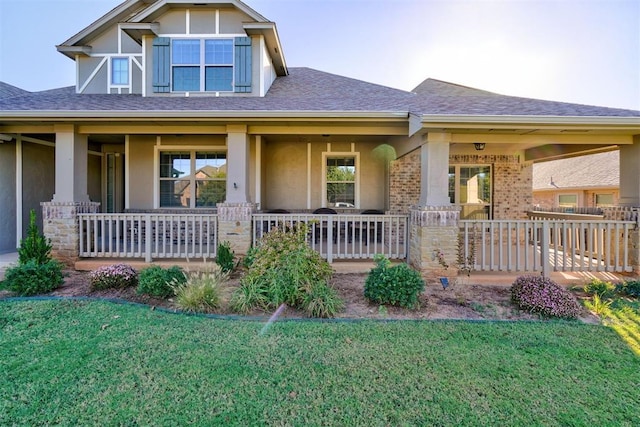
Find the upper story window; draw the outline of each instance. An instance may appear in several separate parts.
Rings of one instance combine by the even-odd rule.
[[[114,85],[129,85],[129,62],[128,58],[118,57],[113,57],[111,60],[111,83]]]
[[[172,86],[173,91],[233,91],[233,54],[234,44],[232,39],[174,39],[171,46]]]

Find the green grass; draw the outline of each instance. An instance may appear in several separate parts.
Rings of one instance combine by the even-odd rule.
[[[640,425],[640,360],[611,328],[574,322],[276,322],[261,336],[261,322],[224,320],[164,313],[137,306],[85,301],[0,301],[0,425],[367,425],[547,425]]]

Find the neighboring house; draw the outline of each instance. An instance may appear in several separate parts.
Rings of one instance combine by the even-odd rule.
[[[538,163],[533,165],[533,202],[535,207],[542,210],[557,208],[604,208],[618,205],[619,196],[620,154],[618,150]]]
[[[324,206],[348,213],[375,210],[412,217],[409,229],[410,253],[419,259],[412,265],[433,264],[433,249],[455,250],[458,218],[524,219],[532,204],[532,163],[615,146],[624,153],[620,205],[640,206],[640,183],[634,179],[640,159],[640,112],[506,96],[428,78],[410,93],[308,68],[288,68],[275,24],[240,1],[127,0],[56,48],[76,63],[76,87],[33,93],[16,90],[0,99],[0,133],[3,152],[16,153],[12,164],[22,166],[1,171],[0,178],[18,193],[3,200],[4,218],[24,218],[28,198],[43,202],[44,230],[52,238],[59,257],[74,260],[78,255],[78,216],[88,212],[217,213],[218,239],[230,241],[239,254],[251,245],[251,219],[254,212],[283,209],[294,212],[309,212]],[[227,175],[216,179],[223,191],[200,204],[202,193],[185,195],[183,190],[201,185],[198,169],[220,166],[223,161]],[[9,227],[0,235],[2,248],[13,248],[17,239]],[[31,145],[48,153],[43,158],[25,153]]]

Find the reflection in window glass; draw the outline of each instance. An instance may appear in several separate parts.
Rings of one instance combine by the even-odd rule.
[[[326,163],[326,184],[327,206],[355,207],[355,182],[356,176],[355,157],[345,157],[343,158],[327,158]]]
[[[197,152],[195,157],[196,167],[195,185],[197,190],[196,201],[196,207],[215,207],[217,203],[224,202],[226,195],[226,182],[227,170],[226,153]]]
[[[492,182],[490,165],[470,166],[455,165],[449,167],[448,182],[448,192],[451,203],[461,205],[461,219],[491,219],[491,213],[492,193],[491,184]]]
[[[222,202],[226,199],[226,184],[227,168],[226,153],[188,151],[184,152],[174,152],[166,151],[160,153],[160,207],[183,207],[187,208],[202,207],[215,207],[217,203]],[[195,187],[195,198],[193,193]]]

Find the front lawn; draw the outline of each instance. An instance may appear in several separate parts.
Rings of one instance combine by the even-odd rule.
[[[323,322],[301,321],[275,322],[262,335],[263,322],[224,320],[176,315],[138,306],[82,301],[31,301],[0,301],[0,425],[259,425],[640,425],[640,360],[611,328],[574,322],[411,322]]]

